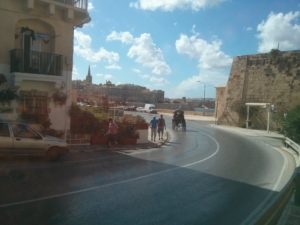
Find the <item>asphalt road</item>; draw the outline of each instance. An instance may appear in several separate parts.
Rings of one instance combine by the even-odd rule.
[[[58,225],[101,224],[105,225],[116,224],[124,225],[143,224],[171,225],[212,224],[232,225],[246,223],[255,217],[255,212],[260,211],[269,198],[276,195],[284,185],[290,173],[288,164],[290,160],[288,156],[272,148],[280,145],[279,141],[247,138],[210,127],[200,122],[187,122],[187,132],[171,132],[171,140],[164,146],[157,149],[150,149],[133,152],[129,155],[121,152],[105,151],[72,154],[65,161],[52,163],[36,160],[32,162],[14,162],[0,161],[0,224],[7,225],[36,225],[45,224]]]

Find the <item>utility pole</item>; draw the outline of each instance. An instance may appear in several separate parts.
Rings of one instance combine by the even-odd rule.
[[[205,116],[205,99],[206,85],[205,83],[201,81],[197,81],[198,83],[202,83],[204,86],[203,99],[203,106],[204,104],[203,111],[203,116]]]

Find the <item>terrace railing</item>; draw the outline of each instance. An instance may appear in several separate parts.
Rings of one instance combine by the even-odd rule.
[[[52,0],[57,2],[60,3],[70,5],[75,7],[78,8],[85,10],[89,9],[88,8],[88,0]]]
[[[63,56],[61,55],[51,53],[35,51],[25,51],[21,49],[14,49],[10,51],[10,64],[11,72],[31,73],[36,74],[53,75],[57,76],[61,76],[62,74],[63,60]]]

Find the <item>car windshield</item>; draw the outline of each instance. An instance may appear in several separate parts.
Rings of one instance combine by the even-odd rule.
[[[36,132],[31,129],[31,128],[24,124],[13,124],[12,127],[12,132],[13,130],[14,137],[21,138],[38,138],[41,136]]]
[[[73,225],[154,225],[230,225],[267,224],[277,225],[300,224],[300,172],[300,0],[58,0],[0,0],[0,225],[68,224]]]

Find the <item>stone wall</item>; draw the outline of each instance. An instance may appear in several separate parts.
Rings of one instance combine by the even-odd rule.
[[[223,94],[217,92],[217,100],[222,107],[217,109],[217,115],[218,123],[236,126],[244,126],[245,123],[246,111],[245,103],[249,102],[262,103],[269,103],[275,107],[272,113],[273,122],[276,123],[275,119],[280,117],[287,111],[300,104],[300,51],[296,51],[282,52],[278,50],[272,50],[270,53],[244,56],[239,56],[234,59],[227,85]],[[265,126],[265,116],[263,110],[253,108],[251,114],[252,125],[256,127]]]

